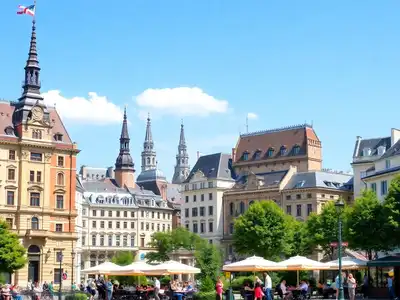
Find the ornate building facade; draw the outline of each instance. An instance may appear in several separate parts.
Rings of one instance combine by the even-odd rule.
[[[17,233],[21,242],[27,250],[28,262],[26,266],[14,274],[12,282],[24,287],[29,280],[38,282],[53,281],[57,284],[60,278],[60,260],[62,272],[68,273],[68,280],[63,283],[64,287],[70,285],[74,277],[74,250],[77,239],[75,224],[77,213],[75,205],[76,171],[76,157],[79,152],[77,145],[73,143],[64,126],[60,117],[55,109],[46,106],[40,92],[40,70],[36,45],[36,27],[33,21],[29,55],[25,68],[25,75],[22,96],[15,102],[0,104],[0,196],[0,218],[4,218],[8,223],[11,229]]]

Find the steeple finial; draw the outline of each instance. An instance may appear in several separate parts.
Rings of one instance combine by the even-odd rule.
[[[180,137],[179,146],[185,146],[186,148],[186,143],[185,139],[184,128],[183,119],[181,125]]]
[[[189,174],[190,170],[189,162],[188,161],[189,159],[185,138],[183,121],[182,119],[181,124],[180,136],[178,148],[178,153],[176,156],[176,162],[172,183],[176,184],[180,184],[184,182]]]
[[[156,152],[154,149],[154,141],[153,141],[151,125],[150,113],[148,113],[148,114],[145,137],[143,145],[143,150],[141,155],[142,157],[142,171],[151,170],[151,169],[155,169],[157,168],[156,157]]]
[[[129,147],[130,140],[128,131],[126,107],[125,107],[124,111],[124,115],[121,133],[120,140],[120,151],[115,164],[116,168],[116,170],[121,169],[133,170],[134,166],[133,160],[130,154],[130,145]]]
[[[121,141],[121,139],[125,139],[129,140],[129,137],[127,125],[127,118],[126,105],[124,109],[123,123],[120,139]]]

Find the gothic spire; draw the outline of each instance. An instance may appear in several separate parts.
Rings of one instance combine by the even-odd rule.
[[[187,149],[184,132],[184,127],[183,122],[182,120],[180,132],[180,137],[178,147],[178,153],[176,156],[176,162],[175,169],[172,181],[172,183],[179,184],[183,183],[189,174],[190,170],[189,161],[188,163],[189,158],[188,154]]]
[[[143,150],[141,155],[142,157],[142,171],[150,170],[155,169],[157,168],[156,153],[154,149],[154,142],[152,137],[151,122],[150,115],[149,113],[147,120],[147,124],[146,128],[145,139],[143,145]]]
[[[21,96],[18,100],[18,102],[14,103],[15,109],[13,117],[13,121],[14,125],[17,125],[27,121],[30,117],[31,109],[35,106],[40,106],[43,110],[44,121],[48,123],[50,118],[42,97],[40,91],[41,84],[40,81],[40,68],[38,58],[36,34],[36,22],[33,18],[32,24],[32,28],[30,42],[30,46],[28,56],[24,70],[25,75],[22,87],[23,91]]]
[[[126,106],[124,110],[124,115],[121,133],[120,140],[120,149],[119,154],[116,161],[115,168],[117,170],[133,170],[134,172],[134,165],[133,160],[130,154],[130,148],[129,146],[130,140],[128,132],[127,119]]]

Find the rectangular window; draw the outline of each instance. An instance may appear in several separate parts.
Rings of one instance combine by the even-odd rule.
[[[131,222],[131,229],[134,229],[135,227],[135,223],[133,222]]]
[[[15,169],[8,169],[8,180],[14,181],[15,179]]]
[[[387,168],[388,170],[391,166],[391,161],[390,160],[386,160],[385,163],[386,170]]]
[[[7,205],[14,205],[15,195],[14,191],[7,191]]]
[[[58,232],[62,232],[63,230],[63,225],[61,224],[56,224],[56,228],[55,231]]]
[[[141,247],[145,247],[145,238],[142,237],[140,240],[141,240]]]
[[[197,201],[196,196],[197,195],[193,195],[193,202],[196,202]]]
[[[185,208],[185,218],[189,218],[189,209],[187,208]]]
[[[64,165],[64,157],[62,156],[58,156],[57,163],[58,167],[63,167]]]
[[[109,235],[108,238],[108,246],[112,246],[113,245],[112,240],[112,235]]]
[[[376,184],[377,183],[371,183],[371,190],[376,193],[376,186],[377,188]]]
[[[204,189],[206,187],[206,183],[204,182],[202,182],[201,185],[201,189]]]
[[[6,222],[8,226],[8,228],[12,229],[13,227],[13,219],[11,218],[6,218]]]
[[[381,181],[381,195],[386,195],[387,193],[387,181],[385,180],[386,181]]]
[[[64,195],[56,195],[56,208],[59,209],[63,209],[64,207]]]
[[[108,217],[112,217],[112,211],[108,211]]]
[[[128,224],[127,222],[123,222],[123,228],[125,229],[129,228],[128,227],[127,223]]]
[[[34,171],[30,171],[30,178],[29,176],[30,180],[28,181],[33,182],[35,181],[35,172]]]
[[[86,210],[84,207],[82,210],[82,215],[85,216],[86,216],[87,211]]]
[[[291,195],[286,195],[286,200],[291,200]]]
[[[14,154],[16,154],[15,150],[9,150],[9,160],[15,160],[16,159],[16,155]]]
[[[155,216],[155,212],[153,210],[151,213],[151,218],[153,218],[154,220]]]
[[[234,224],[232,223],[230,223],[229,228],[229,233],[232,234],[233,234],[234,230]]]
[[[96,235],[92,235],[92,246],[96,246]]]
[[[130,245],[132,247],[136,246],[135,245],[135,238],[133,237],[131,237],[130,242],[131,240]]]
[[[84,234],[82,237],[82,246],[85,246],[86,244],[86,237]]]
[[[123,247],[127,247],[128,245],[127,235],[126,237],[124,234],[123,239]]]
[[[118,234],[116,237],[116,246],[119,247],[120,245],[120,237]]]
[[[208,188],[213,188],[213,182],[211,181],[209,182],[208,183]]]
[[[211,234],[213,231],[213,222],[209,222],[209,226],[208,230]]]
[[[112,227],[112,221],[108,221],[108,228],[111,229]]]
[[[43,157],[42,153],[37,153],[31,152],[30,155],[30,159],[31,161],[35,161],[42,162],[43,158]]]
[[[60,269],[58,268],[54,268],[54,273],[53,271],[54,276],[53,283],[55,284],[59,284],[60,282],[61,277],[60,274]],[[61,271],[61,275],[63,271],[63,270],[62,268]]]
[[[141,230],[144,230],[144,222],[141,222]]]
[[[105,222],[104,221],[100,221],[100,228],[103,229],[105,228]]]
[[[97,211],[95,210],[92,211],[92,216],[95,217],[97,216]]]
[[[85,228],[86,226],[86,220],[82,220],[82,227]]]
[[[126,211],[124,211],[124,217],[127,218],[128,216],[128,212]]]
[[[213,215],[213,206],[209,206],[208,209],[208,215],[211,216]]]
[[[205,231],[205,223],[200,223],[200,233],[204,233]]]
[[[135,216],[135,212],[132,211],[131,214],[131,218],[134,218]]]
[[[40,183],[41,181],[41,174],[42,176],[41,171],[37,171],[36,176],[36,182]]]
[[[200,216],[202,216],[202,218],[205,214],[205,207],[200,207]]]
[[[97,221],[92,221],[92,228],[96,228],[96,224],[97,226],[96,222]]]
[[[197,217],[198,213],[198,212],[197,208],[192,208],[192,217]]]
[[[308,199],[312,198],[312,194],[310,193],[308,193],[307,196]]]
[[[213,194],[211,193],[209,193],[209,200],[213,200]]]
[[[300,204],[298,205],[296,205],[296,215],[297,217],[301,217],[302,215],[302,205]]]
[[[104,246],[104,235],[100,235],[100,246]]]
[[[204,194],[201,194],[201,201],[204,201]]]
[[[287,205],[286,208],[286,213],[289,215],[293,214],[292,213],[292,206],[291,205]]]
[[[119,229],[120,229],[120,223],[118,220],[116,223],[116,228]]]
[[[117,211],[116,213],[116,217],[118,217],[119,219],[120,215],[120,211]]]
[[[106,211],[102,210],[100,212],[101,217],[104,217],[105,216],[105,212]]]
[[[193,231],[194,233],[198,233],[198,225],[199,224],[195,223],[193,225]]]
[[[30,206],[40,207],[38,206],[40,206],[40,193],[34,192],[33,191],[30,195]]]
[[[301,194],[296,194],[296,199],[299,199],[297,200],[301,199]]]
[[[185,224],[186,229],[189,230],[189,224]]]
[[[312,204],[307,204],[307,216],[308,216],[312,213],[313,209],[312,208]]]

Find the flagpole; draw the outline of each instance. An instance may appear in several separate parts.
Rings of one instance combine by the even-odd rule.
[[[35,25],[36,21],[36,0],[34,0],[34,10],[33,21],[33,25]]]

